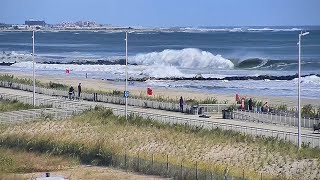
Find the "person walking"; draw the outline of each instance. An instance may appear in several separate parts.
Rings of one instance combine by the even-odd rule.
[[[265,102],[264,106],[263,104],[263,112],[269,112],[269,107],[268,102]]]
[[[69,97],[70,101],[72,99],[74,99],[74,89],[72,85],[69,89],[68,95],[69,93]]]
[[[182,96],[181,96],[179,101],[180,107],[180,112],[183,113],[183,109],[184,101]]]
[[[80,99],[81,93],[81,83],[79,83],[78,88],[78,99]]]
[[[249,106],[249,110],[252,111],[253,109],[253,102],[251,97],[248,102]]]

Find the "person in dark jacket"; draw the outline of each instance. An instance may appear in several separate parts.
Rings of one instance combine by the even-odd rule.
[[[250,98],[248,103],[249,105],[249,110],[252,111],[253,109],[253,102],[251,98]]]
[[[179,103],[180,105],[180,112],[183,113],[183,109],[184,101],[182,96],[181,95]]]
[[[79,83],[78,88],[78,97],[80,100],[81,92],[81,83]]]
[[[74,99],[74,89],[72,85],[69,89],[68,95],[69,93],[69,97],[70,101],[72,99]]]

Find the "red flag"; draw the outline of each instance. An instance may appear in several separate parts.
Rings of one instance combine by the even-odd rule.
[[[152,95],[153,93],[153,92],[151,88],[147,88],[147,93],[148,95]]]

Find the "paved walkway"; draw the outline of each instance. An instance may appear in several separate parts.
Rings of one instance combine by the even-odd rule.
[[[193,120],[195,125],[201,125],[209,126],[208,123],[220,124],[231,129],[238,130],[233,128],[237,126],[247,129],[255,129],[255,131],[267,131],[269,132],[262,135],[272,135],[268,133],[273,133],[273,131],[281,131],[286,133],[292,134],[291,139],[286,137],[286,139],[290,139],[291,141],[295,142],[295,138],[297,133],[297,128],[295,127],[286,126],[270,124],[250,122],[233,119],[222,119],[222,114],[215,114],[208,118],[202,118],[197,115],[191,115],[178,112],[167,111],[155,109],[137,107],[129,106],[128,109],[129,112],[136,112],[136,113],[148,115],[148,117],[154,117],[158,116],[163,118],[167,116],[171,118],[180,119],[179,123],[183,123],[183,120]],[[48,99],[49,100],[55,99],[65,103],[71,103],[79,105],[83,105],[87,107],[91,106],[92,107],[99,105],[110,108],[115,109],[124,110],[124,105],[112,104],[99,102],[85,101],[82,100],[78,101],[77,100],[73,101],[68,100],[58,97],[54,97],[47,95],[40,94],[36,94],[36,98]],[[14,95],[18,95],[32,97],[32,92],[28,92],[24,91],[5,88],[0,88],[0,92]],[[319,145],[320,134],[314,134],[312,129],[302,128],[302,136],[307,136],[312,138],[312,143],[315,143]],[[305,141],[302,137],[302,141],[309,142],[311,143],[311,140],[305,139]],[[247,131],[241,130],[243,132]],[[275,136],[272,134],[273,138]]]

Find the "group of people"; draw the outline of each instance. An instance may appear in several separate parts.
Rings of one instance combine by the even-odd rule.
[[[75,94],[73,86],[70,86],[68,94],[69,96],[70,101],[71,99],[75,99]],[[80,99],[81,95],[81,87],[82,89],[81,84],[80,82],[78,86],[78,92],[77,90],[78,94],[77,98]]]

